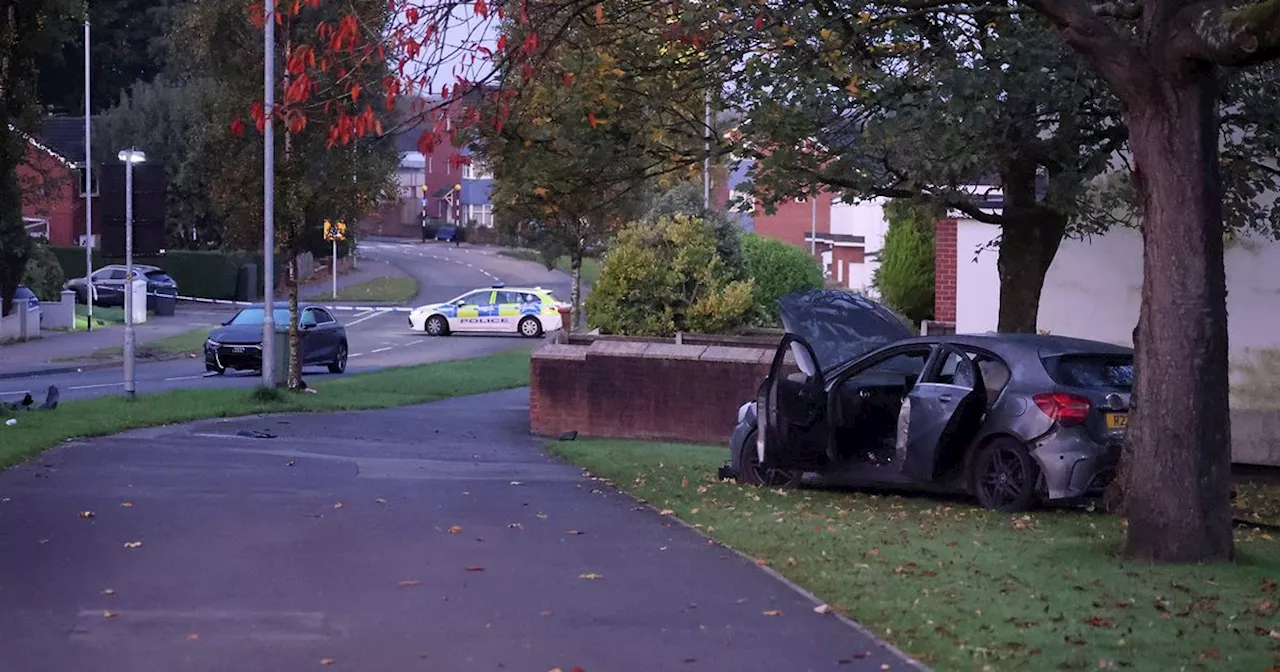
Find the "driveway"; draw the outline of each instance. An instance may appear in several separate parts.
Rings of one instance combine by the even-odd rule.
[[[527,433],[527,389],[386,411],[212,421],[68,443],[0,476],[0,656],[4,668],[27,672],[118,671],[444,670],[613,671],[704,670],[906,670],[912,666],[833,616],[814,614],[814,603],[744,559],[548,456]]]

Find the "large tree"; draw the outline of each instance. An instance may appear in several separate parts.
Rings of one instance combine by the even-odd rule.
[[[0,314],[9,314],[14,293],[22,278],[31,249],[31,241],[22,220],[23,193],[17,172],[18,165],[23,162],[28,148],[29,132],[35,125],[40,109],[36,83],[41,62],[60,47],[77,6],[69,0],[0,0]]]
[[[202,75],[215,81],[220,93],[210,110],[220,132],[218,156],[204,156],[213,166],[209,188],[216,211],[228,219],[230,244],[254,249],[262,244],[263,141],[249,129],[263,130],[268,122],[276,126],[275,244],[285,267],[284,281],[291,316],[288,387],[302,388],[298,313],[298,255],[316,246],[325,219],[354,221],[390,195],[399,158],[390,136],[383,132],[383,120],[392,121],[398,86],[384,40],[393,18],[385,0],[353,0],[341,3],[312,0],[279,6],[276,59],[280,89],[269,119],[262,101],[263,44],[262,5],[248,6],[241,0],[217,0],[195,4],[182,19],[176,41],[183,45],[180,76]]]

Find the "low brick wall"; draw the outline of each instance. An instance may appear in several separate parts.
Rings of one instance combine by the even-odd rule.
[[[738,406],[754,398],[773,358],[774,348],[684,345],[598,339],[590,345],[549,344],[533,352],[531,363],[530,422],[533,433],[550,437],[573,429],[587,436],[649,439],[716,444],[727,442],[736,420]]]

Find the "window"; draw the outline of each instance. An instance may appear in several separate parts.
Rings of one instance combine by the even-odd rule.
[[[463,297],[462,302],[466,305],[485,306],[492,305],[492,296],[493,292],[489,291],[483,291],[479,292],[474,292]]]
[[[913,386],[923,371],[929,352],[926,348],[895,354],[864,369],[849,379],[854,386],[879,386],[905,384],[908,388]]]
[[[467,204],[466,219],[469,222],[474,222],[476,226],[485,227],[492,227],[493,223],[492,204]]]
[[[428,155],[427,160],[427,173],[433,173],[433,157]]]
[[[332,315],[325,310],[317,308],[314,310],[318,324],[326,324],[336,322]]]
[[[124,280],[126,277],[126,270],[117,268],[118,269],[111,269],[104,272],[102,279],[111,280]]]
[[[1066,386],[1089,388],[1115,388],[1123,390],[1132,390],[1134,370],[1132,357],[1127,355],[1069,355],[1045,359],[1046,368],[1056,383]]]
[[[85,197],[85,173],[83,165],[79,165],[77,170],[78,174],[78,195],[81,199]],[[99,196],[100,185],[99,178],[99,171],[95,165],[95,169],[91,171],[92,191],[91,195],[95,197]]]
[[[464,166],[464,170],[463,175],[464,179],[471,179],[475,180],[486,179],[492,179],[491,171],[486,161],[477,157],[473,156],[470,164]]]
[[[523,295],[519,292],[503,291],[497,292],[496,302],[499,304],[519,304],[524,302],[522,297],[528,295]]]

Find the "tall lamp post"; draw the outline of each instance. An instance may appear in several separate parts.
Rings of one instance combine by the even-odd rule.
[[[264,318],[263,327],[261,382],[263,388],[274,389],[276,384],[275,371],[274,266],[274,246],[275,242],[274,221],[274,113],[275,65],[274,2],[264,2],[265,21],[264,26],[264,188],[263,235]]]
[[[91,80],[90,23],[86,5],[86,12],[84,26],[84,73],[85,77],[84,102],[84,128],[85,150],[84,185],[85,195],[85,239],[86,275],[87,330],[92,332],[95,289],[92,282],[93,264],[92,254],[94,249],[93,240],[92,215],[93,195],[92,180],[91,137],[91,101],[90,88]]]
[[[125,164],[126,174],[125,242],[126,274],[124,349],[124,362],[125,392],[127,398],[132,399],[136,396],[135,365],[135,351],[134,310],[135,304],[133,254],[133,169],[135,164],[145,162],[146,158],[144,153],[135,149],[118,152],[118,159]]]

